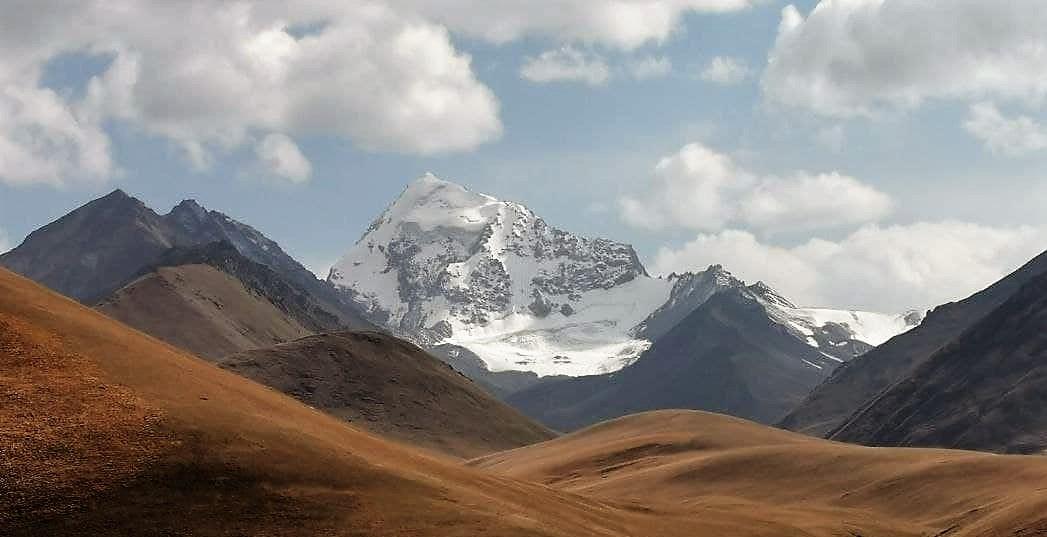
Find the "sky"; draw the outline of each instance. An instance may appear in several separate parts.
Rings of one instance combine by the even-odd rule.
[[[188,0],[181,2],[3,0],[5,15],[0,21],[0,252],[17,245],[28,233],[97,196],[121,187],[162,213],[187,197],[259,228],[321,276],[410,181],[427,172],[501,198],[524,203],[557,228],[631,243],[653,274],[700,269],[717,262],[748,281],[763,280],[800,304],[891,311],[930,307],[980,290],[1047,248],[1047,13],[1040,0],[806,0],[380,0],[304,2]]]

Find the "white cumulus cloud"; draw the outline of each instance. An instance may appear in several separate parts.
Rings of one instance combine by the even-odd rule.
[[[217,2],[206,0],[160,3],[44,0],[17,5],[0,20],[0,174],[8,182],[62,183],[78,177],[103,178],[114,170],[102,124],[116,120],[173,141],[197,167],[206,167],[215,152],[228,151],[250,141],[258,133],[314,134],[344,137],[365,150],[423,154],[469,150],[502,135],[498,100],[474,75],[469,56],[456,50],[445,27],[396,11],[383,2],[311,2],[291,4],[269,0],[254,2]],[[70,51],[112,57],[108,67],[90,82],[85,96],[59,95],[39,87],[42,74],[49,61]]]
[[[1015,157],[1047,149],[1047,127],[1032,118],[1026,116],[1006,117],[992,102],[982,102],[971,105],[968,117],[963,127],[973,136],[984,143],[989,150],[996,154]]]
[[[698,143],[691,143],[676,154],[662,159],[656,166],[651,183],[642,195],[623,197],[620,201],[623,217],[633,225],[654,229],[673,227],[709,231],[740,226],[770,232],[823,229],[876,221],[890,213],[892,202],[887,195],[855,178],[835,172],[812,174],[800,171],[781,176],[756,174],[738,165],[731,157]]]
[[[698,76],[703,80],[722,85],[732,85],[740,83],[750,76],[751,70],[747,64],[743,60],[735,58],[722,56],[718,56],[713,58],[710,62],[701,72]]]
[[[294,183],[300,183],[308,180],[312,172],[312,167],[293,140],[282,134],[274,133],[268,135],[256,145],[255,150],[257,158],[265,168],[274,175],[288,180]]]
[[[538,83],[561,82],[580,82],[595,86],[606,84],[610,77],[610,68],[604,59],[595,53],[584,51],[568,45],[558,49],[546,51],[535,57],[531,57],[526,59],[520,70],[521,77],[527,80]]]
[[[487,0],[390,0],[394,5],[410,10],[447,26],[456,32],[497,43],[504,43],[531,35],[551,38],[564,42],[582,42],[628,49],[634,49],[644,44],[662,42],[680,28],[683,17],[689,13],[725,13],[743,10],[762,2],[762,0],[542,0],[503,2]]]
[[[679,248],[662,248],[656,256],[652,269],[661,273],[684,271],[719,263],[746,280],[764,280],[797,302],[809,306],[846,307],[889,312],[936,305],[963,298],[993,283],[1043,251],[1047,237],[1044,230],[1030,227],[999,228],[952,221],[891,226],[867,225],[838,241],[814,239],[796,246],[786,247],[767,244],[746,231],[728,230],[713,234],[702,234]]]
[[[914,107],[928,99],[968,99],[995,98],[1037,102],[1047,96],[1047,16],[1042,0],[987,1],[983,0],[822,0],[806,17],[793,5],[784,8],[778,34],[762,81],[764,92],[770,100],[837,117],[874,116],[886,109],[904,109]]]
[[[110,155],[110,140],[98,123],[87,120],[69,103],[52,90],[28,85],[9,84],[0,88],[0,183],[19,185],[38,183],[57,185],[67,181],[103,182],[116,170]]]

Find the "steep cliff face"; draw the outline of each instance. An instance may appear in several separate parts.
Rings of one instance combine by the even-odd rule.
[[[668,298],[671,285],[668,281],[649,277],[631,246],[604,239],[584,238],[552,227],[524,206],[470,191],[427,174],[410,185],[331,271],[329,281],[349,294],[375,319],[400,334],[425,344],[454,343],[474,351],[493,370],[527,370],[544,374],[591,374],[616,370],[632,362],[648,345],[647,340],[630,335],[630,331]]]

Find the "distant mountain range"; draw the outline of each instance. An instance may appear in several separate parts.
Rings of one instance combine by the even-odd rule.
[[[583,237],[552,227],[525,206],[471,191],[427,174],[410,184],[321,282],[256,229],[187,199],[163,216],[120,190],[90,203],[31,234],[20,246],[0,257],[0,263],[161,339],[211,359],[291,341],[311,335],[354,328],[381,328],[423,346],[489,390],[551,426],[567,430],[628,412],[676,406],[727,412],[769,423],[779,419],[840,365],[920,323],[919,314],[886,315],[866,312],[800,308],[763,283],[748,285],[720,266],[664,277],[650,277],[631,246],[605,239]]]
[[[1047,420],[1040,415],[1042,365],[1047,359],[1041,337],[1047,253],[971,298],[936,308],[924,319],[919,313],[887,314],[799,307],[762,282],[747,285],[719,264],[693,272],[652,278],[630,246],[605,239],[581,237],[552,227],[528,209],[427,175],[410,184],[331,271],[327,280],[321,281],[256,229],[187,199],[162,216],[119,189],[31,233],[23,243],[0,258],[0,263],[162,340],[217,362],[259,350],[237,368],[316,404],[336,407],[343,398],[323,403],[303,388],[335,381],[316,378],[315,371],[359,366],[360,362],[329,363],[339,351],[310,343],[310,337],[353,329],[382,330],[414,342],[500,398],[553,429],[572,430],[609,418],[654,409],[685,408],[722,412],[818,436],[867,444],[959,447],[1032,453],[1047,448]],[[388,359],[406,359],[402,353],[388,351]]]

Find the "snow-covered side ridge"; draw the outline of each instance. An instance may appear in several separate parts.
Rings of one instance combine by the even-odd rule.
[[[902,314],[887,314],[863,311],[797,307],[764,283],[759,282],[748,288],[764,305],[770,317],[796,336],[822,351],[828,357],[839,362],[845,362],[919,325],[923,319],[922,314],[913,311]]]
[[[350,293],[372,316],[396,332],[422,343],[453,342],[476,352],[492,370],[528,370],[543,374],[583,375],[614,371],[632,362],[650,343],[630,335],[630,330],[668,299],[671,283],[648,276],[631,246],[604,239],[585,238],[551,227],[529,209],[517,203],[501,201],[427,174],[409,185],[332,270],[329,281]]]

